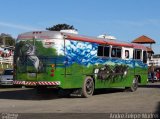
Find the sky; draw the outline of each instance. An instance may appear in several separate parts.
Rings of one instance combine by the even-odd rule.
[[[48,27],[58,24],[65,23],[74,26],[78,30],[79,34],[90,36],[95,36],[95,37],[99,35],[104,34],[115,36],[118,40],[123,41],[130,42],[142,35],[146,35],[156,41],[156,44],[152,46],[156,54],[160,54],[160,49],[159,51],[160,43],[160,0],[0,0],[0,33],[5,33],[9,34],[15,38],[21,33],[30,31],[39,30],[44,30]]]

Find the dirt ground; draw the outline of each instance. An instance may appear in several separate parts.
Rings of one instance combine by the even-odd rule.
[[[3,113],[160,113],[160,83],[156,82],[157,83],[150,83],[146,86],[140,86],[136,92],[124,92],[124,90],[120,89],[115,89],[97,90],[93,96],[89,98],[85,98],[75,97],[74,96],[67,98],[59,98],[56,91],[54,92],[53,90],[45,94],[37,94],[35,90],[36,89],[26,88],[0,88],[0,112]]]

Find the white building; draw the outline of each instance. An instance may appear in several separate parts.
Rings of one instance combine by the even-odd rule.
[[[148,66],[151,66],[152,64],[156,67],[160,67],[160,54],[155,54],[157,55],[152,55],[150,60],[147,61]]]

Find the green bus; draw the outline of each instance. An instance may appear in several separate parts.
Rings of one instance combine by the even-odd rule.
[[[14,84],[24,86],[31,86],[37,89],[54,88],[65,91],[68,90],[71,92],[79,92],[82,97],[88,97],[92,96],[95,89],[111,88],[120,87],[125,88],[131,91],[135,91],[138,87],[139,84],[145,85],[147,82],[147,77],[148,73],[147,66],[147,54],[146,47],[142,45],[117,41],[118,40],[113,40],[98,38],[84,36],[76,34],[67,33],[56,31],[35,31],[21,34],[17,37],[14,58]]]

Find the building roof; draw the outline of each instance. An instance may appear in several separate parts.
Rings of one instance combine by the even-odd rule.
[[[154,53],[152,49],[153,48],[147,47],[145,48],[147,48],[147,52],[149,52]]]
[[[145,44],[151,44],[156,43],[154,40],[144,35],[141,36],[132,41],[132,43],[136,43]]]

